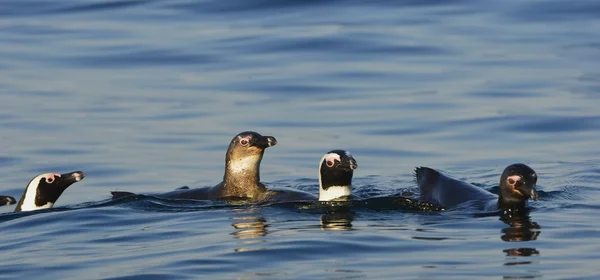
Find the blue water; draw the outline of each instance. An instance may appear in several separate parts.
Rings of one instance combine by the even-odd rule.
[[[600,5],[597,1],[517,0],[499,1],[325,1],[253,0],[39,1],[0,0],[0,194],[20,197],[28,181],[38,173],[84,170],[88,177],[67,190],[52,210],[12,214],[13,207],[1,207],[0,224],[0,279],[524,279],[599,279],[600,241],[599,221],[600,181]],[[278,145],[266,151],[260,178],[269,186],[287,186],[317,193],[317,164],[323,153],[337,147],[351,151],[360,165],[355,174],[355,190],[362,195],[375,196],[417,191],[412,180],[412,168],[422,165],[437,168],[452,176],[493,190],[505,165],[524,161],[537,171],[541,200],[531,204],[530,220],[508,224],[495,215],[479,215],[462,210],[434,213],[356,208],[349,211],[313,210],[287,206],[232,206],[208,202],[178,202],[149,199],[109,200],[109,191],[164,192],[183,185],[210,186],[221,181],[227,142],[243,129],[277,137]]]

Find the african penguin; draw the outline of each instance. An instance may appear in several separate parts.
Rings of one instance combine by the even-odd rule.
[[[156,197],[174,199],[218,200],[248,200],[255,201],[264,199],[265,195],[268,195],[268,191],[260,181],[260,164],[262,160],[265,149],[277,145],[277,140],[272,136],[263,136],[256,132],[250,131],[246,131],[238,134],[231,140],[226,154],[223,181],[213,187],[197,188],[193,189],[185,188],[180,188],[170,192],[159,194],[149,194]],[[118,198],[134,194],[129,192],[112,191],[113,198]]]
[[[62,174],[52,173],[47,173],[41,174],[35,177],[30,181],[18,203],[15,209],[15,212],[36,210],[50,208],[54,205],[63,192],[71,185],[82,180],[86,176],[81,170],[69,173]]]
[[[342,150],[332,150],[323,156],[320,162],[319,171],[319,201],[346,200],[352,195],[352,184],[353,170],[358,167],[357,162],[351,154],[350,152]]]
[[[353,170],[357,168],[357,163],[353,156],[348,152],[343,150],[332,150],[325,154],[319,162],[319,193],[318,197],[314,195],[297,189],[276,187],[269,190],[269,195],[266,199],[270,202],[312,201],[345,201],[350,200],[352,193],[352,182]]]
[[[512,164],[505,168],[500,178],[499,195],[494,194],[471,184],[448,177],[433,169],[426,167],[417,167],[415,170],[415,176],[416,182],[420,189],[421,195],[421,199],[436,203],[446,208],[453,207],[466,202],[473,202],[477,204],[486,211],[491,211],[511,209],[524,209],[527,205],[528,199],[538,200],[538,194],[536,190],[537,176],[535,170],[524,164]]]

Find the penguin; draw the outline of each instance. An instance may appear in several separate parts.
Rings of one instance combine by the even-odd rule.
[[[352,179],[354,170],[358,167],[357,161],[350,152],[339,149],[328,151],[319,162],[319,171],[318,175],[319,183],[319,194],[318,196],[295,189],[287,188],[273,188],[268,198],[269,202],[313,201],[327,202],[328,201],[350,201],[352,194]]]
[[[11,205],[16,203],[16,199],[10,196],[0,196],[0,206],[6,206]]]
[[[494,194],[471,184],[448,177],[433,169],[426,167],[417,167],[415,170],[415,179],[417,184],[420,189],[421,199],[438,204],[446,208],[450,208],[467,202],[471,202],[485,211],[492,211],[503,210],[503,212],[526,208],[528,199],[538,200],[538,194],[536,190],[537,176],[536,172],[530,167],[524,164],[518,163],[507,166],[501,175],[499,187],[500,191],[499,195]]]
[[[29,183],[19,201],[15,209],[15,212],[39,210],[40,209],[51,208],[56,202],[63,192],[71,185],[82,180],[86,176],[81,170],[69,173],[62,174],[52,173],[47,173],[41,174],[33,178]]]
[[[320,162],[319,173],[319,194],[318,201],[349,200],[352,194],[352,182],[353,172],[358,166],[357,162],[350,152],[343,150],[331,150],[323,156]]]
[[[231,141],[228,147],[225,160],[225,170],[222,182],[212,187],[198,188],[191,189],[187,187],[182,187],[170,192],[159,194],[149,194],[152,196],[160,198],[175,199],[217,200],[242,200],[257,201],[265,199],[270,193],[260,181],[260,165],[266,148],[274,146],[278,143],[274,136],[265,136],[253,131],[245,131],[236,135]],[[113,191],[111,193],[113,198],[117,198],[134,195],[132,192]]]

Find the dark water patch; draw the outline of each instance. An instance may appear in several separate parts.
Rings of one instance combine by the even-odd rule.
[[[567,22],[580,21],[597,20],[600,15],[600,3],[593,0],[585,0],[574,2],[568,2],[552,0],[550,1],[531,1],[531,3],[524,3],[511,10],[510,16],[526,22],[537,21],[563,21]]]
[[[64,124],[57,123],[53,123],[50,128],[47,123],[43,123],[36,120],[21,120],[17,119],[15,120],[11,119],[2,123],[2,126],[8,129],[18,130],[23,131],[30,131],[34,133],[34,135],[39,135],[40,132],[47,132],[51,130],[53,134],[54,133],[64,132],[69,130],[68,125]]]
[[[205,118],[210,116],[214,114],[206,112],[205,112],[173,112],[175,113],[163,114],[159,114],[152,116],[146,118],[146,119],[151,120],[169,120],[173,121],[185,119],[194,119]]]
[[[38,98],[42,97],[53,98],[65,98],[68,96],[72,96],[72,94],[64,91],[46,90],[10,90],[6,93],[13,95],[24,96],[27,98]]]
[[[274,128],[283,127],[287,128],[291,127],[298,128],[325,128],[329,127],[336,128],[342,128],[359,126],[371,124],[374,122],[366,121],[344,121],[342,120],[338,122],[324,121],[315,121],[315,122],[295,120],[291,120],[289,121],[269,121],[263,122],[263,125]]]
[[[332,95],[330,94],[341,95],[345,91],[341,88],[332,86],[317,86],[313,85],[291,84],[279,84],[281,85],[273,84],[246,84],[246,85],[237,83],[237,87],[265,94],[270,94],[283,95],[280,97],[287,100],[300,99],[305,98],[309,96],[322,95]],[[236,102],[237,104],[242,103],[240,102]]]
[[[180,274],[152,273],[134,273],[136,274],[126,276],[114,277],[105,278],[105,279],[118,280],[124,280],[145,279],[152,280],[157,279],[155,280],[166,279],[193,279],[189,277],[191,276],[185,277],[186,276]]]
[[[182,66],[189,65],[205,65],[217,63],[222,63],[223,59],[214,55],[204,54],[189,54],[174,50],[163,49],[161,50],[158,49],[154,50],[131,50],[114,54],[106,55],[97,55],[83,56],[77,55],[60,58],[56,60],[59,64],[76,65],[81,67],[104,68],[124,68],[147,67],[163,67],[167,65],[178,65]]]
[[[14,36],[23,37],[34,36],[46,36],[69,35],[74,35],[79,32],[72,30],[49,25],[37,24],[21,24],[17,23],[15,24],[9,25],[2,29],[2,33],[10,34]],[[35,39],[40,39],[37,37],[35,37]]]
[[[557,116],[559,117],[551,116],[546,116],[544,117],[532,117],[510,125],[505,126],[505,131],[513,131],[535,133],[555,133],[578,132],[582,132],[600,129],[600,116]]]
[[[10,166],[18,164],[23,162],[25,160],[21,157],[4,156],[0,156],[0,165],[3,166]]]
[[[42,15],[47,14],[54,10],[58,8],[61,4],[57,2],[41,1],[31,1],[7,0],[2,2],[2,6],[0,9],[0,16],[11,17],[25,16],[38,15]]]
[[[506,132],[550,133],[582,132],[600,129],[600,117],[596,116],[563,116],[541,115],[514,115],[509,115],[466,119],[460,120],[456,120],[445,122],[444,126],[474,126],[483,127],[487,130],[497,131],[499,129]]]
[[[272,10],[289,9],[300,9],[313,6],[318,6],[323,7],[337,2],[340,0],[326,0],[322,1],[316,0],[308,0],[304,1],[300,0],[285,0],[281,1],[275,0],[260,0],[254,1],[248,0],[244,0],[232,2],[215,0],[211,0],[198,3],[192,2],[170,4],[165,7],[175,9],[189,13],[209,14],[218,13],[252,12],[272,12]]]
[[[444,126],[453,127],[457,126],[472,125],[482,125],[490,127],[490,126],[495,125],[502,124],[507,122],[514,123],[518,123],[522,121],[526,121],[528,119],[532,117],[528,115],[518,115],[512,114],[514,115],[509,115],[486,117],[481,117],[465,119],[453,120],[444,122]]]
[[[502,98],[521,99],[539,97],[544,95],[536,92],[526,92],[510,90],[486,90],[484,91],[480,91],[465,93],[466,96],[470,96],[484,98]]]
[[[379,0],[375,1],[356,1],[360,3],[365,3],[369,5],[376,5],[399,7],[421,7],[423,8],[439,6],[446,6],[454,8],[459,7],[463,4],[475,5],[481,1],[473,0],[451,0],[447,1],[443,0],[423,1],[415,0],[402,0],[398,1],[392,0]]]
[[[357,148],[352,148],[352,153],[357,155],[361,154],[366,155],[375,156],[383,158],[391,157],[395,158],[410,157],[431,157],[435,155],[439,155],[439,153],[433,152],[427,152],[413,151],[401,149],[383,148],[361,148],[355,147]]]
[[[67,156],[82,155],[94,153],[94,152],[86,150],[78,149],[69,149],[49,148],[46,148],[42,149],[32,150],[31,153],[40,155],[55,156]]]
[[[425,125],[421,125],[419,128],[415,127],[406,128],[384,129],[368,130],[362,131],[362,135],[385,135],[389,136],[394,135],[423,135],[421,134],[440,132],[434,127]]]
[[[326,38],[290,38],[286,40],[278,40],[270,42],[262,42],[249,50],[256,50],[261,53],[296,53],[313,52],[319,55],[327,53],[332,53],[329,55],[341,55],[345,56],[351,54],[359,55],[360,54],[367,54],[371,56],[387,56],[392,55],[399,56],[403,55],[410,56],[423,56],[446,55],[452,54],[448,47],[442,48],[433,46],[419,45],[382,45],[381,42],[373,42],[366,40],[358,40],[347,37],[330,37]]]
[[[244,207],[249,204],[242,203],[241,206],[224,202],[218,201],[183,199],[165,199],[153,196],[152,194],[132,194],[134,195],[125,196],[114,200],[111,202],[117,204],[121,207],[126,207],[144,211],[157,212],[193,212],[203,210],[229,208]]]
[[[180,267],[182,272],[192,275],[196,275],[199,273],[219,273],[225,271],[229,271],[236,268],[239,264],[227,258],[219,258],[215,257],[210,259],[194,259],[180,260],[167,264],[167,266],[173,266]]]
[[[86,173],[86,177],[95,178],[117,178],[124,175],[128,175],[134,172],[125,168],[105,166],[102,166],[102,164],[91,163],[87,163],[69,162],[71,163],[55,164],[44,164],[44,166],[31,166],[24,169],[27,172],[31,174],[37,174],[49,172],[54,172],[58,171],[63,172],[81,170]],[[95,182],[87,182],[93,184]]]
[[[589,98],[600,98],[600,73],[587,73],[576,78],[578,84],[571,86],[570,92],[576,95],[582,95]]]
[[[150,3],[157,2],[154,0],[122,0],[118,1],[97,1],[90,3],[74,5],[70,5],[69,7],[60,8],[55,11],[57,13],[63,13],[67,14],[76,13],[89,13],[94,12],[99,13],[108,11],[121,10],[128,8],[133,8],[137,6],[145,5]]]
[[[171,137],[154,137],[150,138],[144,138],[137,141],[144,143],[165,144],[186,144],[197,143],[199,139],[195,138],[191,138]]]

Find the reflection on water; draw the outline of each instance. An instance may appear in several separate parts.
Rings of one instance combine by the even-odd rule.
[[[508,242],[517,242],[528,241],[537,239],[541,232],[541,227],[538,223],[531,221],[529,215],[518,216],[502,217],[500,219],[510,227],[502,229],[501,240]]]
[[[352,222],[354,218],[355,213],[350,211],[346,211],[342,210],[343,211],[335,211],[326,213],[321,215],[320,219],[321,223],[321,228],[324,230],[351,230],[352,226]]]
[[[506,255],[504,266],[517,266],[524,265],[539,264],[536,257],[540,255],[540,253],[537,249],[533,248],[512,248],[503,250]],[[528,268],[525,273],[525,275],[518,275],[504,276],[503,279],[525,279],[540,278],[543,276],[539,270],[535,270]],[[522,259],[524,257],[527,259]]]
[[[533,248],[512,248],[510,249],[506,249],[502,251],[507,255],[505,256],[528,256],[539,255],[539,251],[537,249]],[[529,262],[508,262],[504,264],[506,265],[525,264],[532,263],[528,261]]]
[[[268,226],[264,217],[256,215],[251,215],[255,210],[252,209],[248,210],[240,210],[244,215],[232,218],[235,222],[231,224],[234,227],[235,231],[231,233],[235,238],[241,240],[239,244],[243,246],[234,249],[235,252],[242,252],[264,250],[264,247],[252,247],[253,245],[265,243],[266,241],[260,237],[264,237],[267,233],[266,229]]]
[[[235,238],[242,239],[248,239],[253,238],[262,237],[266,235],[266,228],[267,226],[266,221],[263,217],[257,216],[246,216],[242,217],[237,217],[233,219],[238,220],[242,220],[242,222],[236,222],[231,224],[237,230],[232,233]]]
[[[514,211],[511,215],[502,215],[500,219],[510,227],[503,228],[501,239],[506,242],[522,242],[536,240],[541,232],[541,227],[538,223],[531,221],[528,211],[519,212],[519,215],[514,215]],[[539,256],[540,252],[536,248],[526,247],[515,247],[502,250],[506,257],[504,264],[504,266],[512,266],[529,265],[539,263],[535,257]],[[529,279],[542,277],[540,271],[528,269],[525,275],[520,275],[504,276],[503,279]]]

